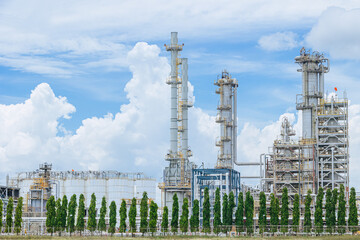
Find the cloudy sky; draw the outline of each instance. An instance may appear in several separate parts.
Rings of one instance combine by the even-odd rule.
[[[326,78],[326,89],[330,94],[336,86],[340,95],[345,91],[351,101],[350,112],[350,185],[360,187],[359,179],[355,172],[360,170],[360,79],[360,2],[356,0],[351,1],[307,0],[301,1],[281,0],[215,1],[209,0],[172,2],[161,0],[150,1],[142,0],[103,1],[87,0],[80,1],[2,0],[0,4],[0,184],[4,183],[6,172],[34,170],[43,161],[51,162],[56,170],[116,170],[124,172],[143,172],[161,181],[162,169],[166,164],[164,157],[169,147],[169,86],[164,83],[169,73],[169,55],[164,48],[164,44],[169,43],[170,31],[179,31],[179,41],[185,45],[181,56],[189,58],[189,79],[195,104],[190,113],[190,146],[194,154],[193,160],[199,165],[203,163],[208,167],[213,167],[216,161],[217,150],[214,143],[219,131],[214,120],[218,100],[213,83],[222,70],[226,69],[239,81],[238,100],[238,149],[240,161],[256,161],[261,153],[265,152],[279,134],[280,120],[285,115],[291,120],[299,133],[298,115],[295,109],[296,94],[301,93],[301,76],[294,61],[302,46],[324,53],[331,60],[331,69]]]

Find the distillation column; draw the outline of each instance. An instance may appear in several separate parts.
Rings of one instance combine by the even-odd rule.
[[[159,186],[162,191],[162,206],[168,206],[170,210],[172,203],[172,196],[176,193],[178,197],[179,204],[182,204],[183,199],[186,197],[190,200],[191,186],[190,188],[191,173],[191,169],[195,167],[193,163],[189,162],[189,158],[192,154],[188,146],[188,108],[193,105],[188,100],[188,62],[186,58],[179,58],[179,52],[182,51],[183,45],[178,45],[177,32],[171,32],[171,44],[167,46],[165,44],[166,50],[171,52],[171,69],[170,76],[167,82],[171,87],[171,107],[170,130],[170,149],[166,156],[166,160],[169,161],[169,166],[164,169],[164,183],[160,184]],[[180,73],[179,72],[179,66],[181,66]]]
[[[220,101],[218,107],[217,106],[218,112],[216,119],[216,122],[220,124],[220,139],[216,142],[216,146],[220,147],[216,168],[222,168],[233,169],[236,156],[236,141],[235,139],[237,135],[236,132],[236,109],[234,110],[237,91],[238,84],[236,79],[232,78],[230,74],[226,71],[223,71],[221,76],[214,84],[219,87],[215,92],[220,95]]]
[[[302,159],[301,161],[303,165],[301,180],[304,184],[303,189],[304,192],[311,188],[314,193],[318,192],[316,188],[317,184],[318,161],[315,155],[316,147],[316,109],[319,103],[319,99],[322,99],[324,95],[324,73],[329,72],[328,59],[325,58],[317,52],[311,53],[302,48],[300,52],[300,56],[295,57],[295,62],[299,64],[302,68],[297,70],[302,73],[302,94],[297,96],[296,106],[298,110],[302,110],[302,138],[300,142],[302,155]]]

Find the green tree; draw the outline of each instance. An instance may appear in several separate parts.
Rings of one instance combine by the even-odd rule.
[[[109,207],[109,226],[108,231],[111,235],[112,236],[115,232],[116,224],[117,222],[116,217],[117,213],[116,209],[116,205],[115,201],[112,201]]]
[[[8,201],[8,203],[6,209],[6,225],[5,232],[9,233],[12,231],[12,227],[13,219],[12,221],[13,209],[13,199],[11,196]]]
[[[162,231],[162,232],[166,233],[164,232],[168,232],[168,227],[169,223],[168,216],[168,208],[166,205],[163,210],[162,221],[161,225]]]
[[[293,230],[294,232],[298,232],[299,231],[300,217],[300,199],[299,194],[295,194],[294,198],[293,215]]]
[[[346,206],[345,193],[345,189],[343,184],[341,184],[340,187],[339,201],[338,212],[338,220],[337,218],[338,224],[338,232],[342,234],[346,233],[345,232],[346,222]]]
[[[323,199],[324,193],[323,188],[320,187],[318,191],[318,193],[316,199],[315,213],[314,220],[316,233],[318,233],[318,234],[323,232]]]
[[[282,233],[284,233],[288,232],[288,224],[289,212],[289,208],[288,191],[286,187],[284,187],[282,192],[281,209],[281,229]]]
[[[279,222],[279,213],[278,208],[277,199],[273,193],[271,193],[270,198],[270,220],[271,230],[273,233],[278,231],[277,230]]]
[[[51,196],[48,200],[46,204],[46,222],[47,232],[51,233],[51,237],[53,235],[54,229],[56,226],[56,215],[55,200],[54,196]]]
[[[213,211],[214,218],[213,227],[214,233],[218,234],[219,232],[220,234],[220,227],[222,223],[221,222],[221,203],[220,190],[218,187],[215,192],[215,201]]]
[[[0,198],[0,232],[1,232],[3,225],[2,219],[3,217],[3,202]]]
[[[190,226],[191,232],[198,232],[199,230],[199,200],[195,199],[193,202],[192,215],[190,219]]]
[[[100,216],[98,224],[98,229],[101,233],[101,236],[103,231],[106,231],[106,224],[105,219],[107,211],[107,202],[105,196],[103,196],[101,204],[100,212]],[[121,214],[120,215],[121,217]]]
[[[68,210],[68,220],[67,218],[68,226],[68,230],[71,237],[71,232],[72,234],[75,230],[75,218],[77,203],[76,199],[76,195],[74,193],[70,199]]]
[[[55,223],[55,232],[59,231],[59,235],[60,237],[60,233],[62,224],[62,218],[61,220],[62,215],[62,211],[61,198],[58,198],[55,203],[56,212]]]
[[[223,195],[222,204],[222,222],[224,226],[222,227],[222,231],[226,233],[227,233],[228,229],[227,223],[228,217],[228,197],[226,193]]]
[[[80,233],[80,236],[83,230],[84,232],[85,224],[84,218],[85,216],[85,199],[83,194],[81,194],[79,198],[78,212],[77,215],[77,221],[76,225],[77,229]]]
[[[124,199],[123,199],[121,204],[119,212],[120,218],[120,228],[119,228],[121,233],[125,233],[126,229],[126,224],[127,212],[126,203]]]
[[[129,224],[130,230],[132,234],[135,232],[136,232],[136,220],[137,212],[136,205],[136,201],[135,196],[132,200],[132,201],[129,211]]]
[[[180,228],[183,233],[186,233],[188,231],[189,213],[189,208],[188,199],[186,198],[184,198],[182,208],[182,213],[180,219]]]
[[[14,225],[15,227],[15,232],[17,235],[21,232],[22,222],[22,213],[23,203],[23,199],[21,196],[18,200],[18,202],[15,211],[15,221]],[[0,215],[0,218],[2,218],[2,215]]]
[[[144,233],[147,232],[148,224],[148,197],[147,192],[143,192],[142,201],[141,199],[140,208],[140,232],[141,230],[143,237],[144,235]]]
[[[349,215],[348,222],[349,230],[353,232],[354,234],[358,229],[357,230],[358,222],[358,218],[356,202],[356,195],[355,188],[352,187],[350,191],[349,206]]]
[[[235,215],[235,222],[237,227],[237,231],[241,232],[243,231],[244,223],[244,205],[243,194],[241,191],[238,196],[238,204],[237,209]]]
[[[67,196],[65,194],[62,199],[61,207],[62,205],[61,218],[60,231],[65,231],[66,227],[67,214],[68,204]]]
[[[310,208],[312,200],[311,193],[312,195],[312,191],[309,189],[307,193],[307,195],[305,201],[305,205],[304,222],[304,228],[305,232],[310,232],[311,230],[312,225],[311,220],[311,210]]]
[[[209,190],[207,186],[204,190],[204,195],[203,212],[203,230],[205,233],[209,233],[211,232],[210,223],[210,205]]]
[[[254,201],[252,196],[251,195],[250,191],[249,190],[246,194],[245,203],[245,207],[246,225],[247,233],[249,234],[253,233],[253,223],[254,205]]]
[[[149,222],[149,227],[152,234],[157,231],[157,225],[158,213],[157,215],[158,205],[153,201],[151,201],[150,205]]]
[[[332,228],[332,232],[335,232],[336,220],[336,207],[338,199],[338,191],[337,189],[333,189],[332,195],[331,206],[331,218]]]
[[[259,201],[260,201],[259,214],[259,226],[260,232],[262,235],[265,231],[265,230],[267,223],[266,214],[267,216],[266,207],[266,197],[264,191],[260,192]]]
[[[90,231],[92,235],[94,231],[95,231],[97,226],[96,217],[96,197],[94,192],[91,196],[91,199],[89,208],[88,213],[88,218],[87,227]]]
[[[233,214],[235,206],[236,206],[235,201],[235,197],[233,192],[231,191],[229,194],[228,208],[227,219],[227,225],[229,225],[229,226],[233,224]]]
[[[171,225],[171,231],[175,234],[178,230],[178,226],[179,210],[179,206],[177,194],[175,193],[173,196],[172,214]]]
[[[332,197],[332,193],[331,189],[327,189],[326,194],[325,212],[325,214],[326,228],[327,232],[331,233],[332,231]]]

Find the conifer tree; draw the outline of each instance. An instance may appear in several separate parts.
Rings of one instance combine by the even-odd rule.
[[[309,189],[307,193],[307,195],[305,201],[305,205],[304,222],[304,228],[305,232],[310,232],[311,230],[312,225],[311,220],[311,210],[310,208],[312,200],[311,193],[313,192]]]
[[[168,208],[166,205],[163,210],[162,221],[161,225],[162,231],[163,232],[165,233],[168,232],[168,227],[169,223],[168,216]]]
[[[215,201],[213,211],[214,218],[213,227],[214,233],[218,234],[219,232],[220,234],[221,216],[221,203],[220,194],[220,190],[218,187],[215,192]]]
[[[136,201],[135,196],[132,200],[132,201],[129,211],[129,224],[130,230],[133,236],[134,231],[135,233],[136,231],[136,220],[137,212],[136,205]]]
[[[98,224],[98,230],[99,230],[101,234],[101,236],[103,231],[106,231],[106,224],[105,219],[107,211],[107,204],[105,196],[103,196],[101,204],[100,212],[100,216]]]
[[[157,212],[158,208],[157,204],[153,201],[151,201],[150,206],[149,221],[149,225],[150,231],[152,234],[157,231],[157,221],[158,217]]]
[[[15,229],[15,233],[18,235],[21,231],[22,225],[22,213],[23,203],[23,199],[21,196],[18,200],[18,202],[15,211],[15,221],[14,225]],[[0,218],[2,218],[2,215],[0,215]]]
[[[55,200],[54,196],[51,196],[48,200],[46,204],[46,211],[47,209],[46,216],[46,222],[47,232],[51,233],[51,237],[53,235],[54,229],[56,225],[56,215]]]
[[[300,199],[299,194],[295,194],[294,198],[293,215],[293,230],[294,232],[298,232],[299,231],[300,217]]]
[[[224,226],[222,227],[222,231],[226,233],[227,233],[228,229],[227,223],[228,217],[228,197],[226,193],[223,195],[222,204],[222,222]]]
[[[183,233],[186,233],[188,231],[189,211],[188,199],[186,198],[184,198],[182,208],[182,213],[180,219],[180,228]]]
[[[233,192],[231,191],[229,194],[228,206],[227,221],[227,225],[229,225],[229,226],[233,224],[233,214],[235,206],[236,206],[235,201],[235,197]]]
[[[346,221],[346,206],[345,193],[345,189],[343,184],[341,184],[340,187],[339,201],[338,212],[338,231],[340,234],[344,234],[345,233]]]
[[[279,215],[278,212],[276,200],[277,199],[273,193],[271,193],[270,198],[270,219],[271,231],[274,232],[272,233],[277,232],[277,228],[279,223],[278,216]]]
[[[83,194],[81,194],[79,198],[79,202],[77,216],[77,220],[76,227],[80,234],[80,236],[83,230],[84,232],[85,224],[84,218],[85,216],[85,199]]]
[[[283,190],[282,194],[281,207],[281,227],[282,233],[284,233],[288,232],[288,224],[289,212],[289,208],[288,191],[286,187],[284,187]]]
[[[241,191],[238,196],[238,204],[237,209],[235,215],[235,222],[237,227],[237,231],[241,232],[243,231],[244,223],[244,205],[243,194]]]
[[[13,221],[12,217],[13,213],[13,199],[11,196],[8,201],[8,203],[6,209],[6,225],[5,232],[8,233],[12,232],[12,225]]]
[[[177,194],[175,193],[173,196],[172,214],[171,225],[171,230],[174,234],[178,232],[178,226],[179,210],[179,206]]]
[[[265,230],[267,223],[266,214],[266,197],[264,191],[260,192],[259,201],[260,201],[259,214],[259,225],[260,233],[263,234]]]
[[[66,228],[67,212],[68,206],[68,202],[67,197],[65,194],[62,199],[61,208],[62,206],[61,217],[60,231],[64,231]]]
[[[58,198],[55,203],[56,212],[55,223],[55,232],[59,231],[59,235],[60,237],[60,233],[62,224],[62,218],[61,220],[62,215],[62,211],[61,198]]]
[[[121,204],[119,212],[120,218],[120,226],[119,230],[121,233],[125,233],[126,229],[126,224],[127,212],[126,203],[124,199],[123,199]]]
[[[318,193],[316,199],[315,214],[314,218],[316,234],[317,232],[318,234],[323,232],[323,199],[324,193],[323,188],[320,187],[318,191]]]
[[[192,214],[192,215],[190,219],[190,226],[191,232],[198,232],[199,230],[199,200],[195,199],[193,203]]]
[[[148,197],[147,192],[143,192],[142,201],[141,199],[140,208],[140,232],[142,232],[143,237],[144,235],[144,233],[147,232],[148,224]]]
[[[0,198],[0,217],[1,215],[0,220],[0,232],[1,232],[3,225],[2,219],[3,217],[3,202]]]
[[[326,228],[327,232],[332,233],[332,199],[332,193],[331,189],[327,189],[326,194],[325,212],[325,214]]]
[[[246,194],[245,203],[245,207],[246,225],[246,229],[248,234],[254,233],[253,232],[253,221],[254,207],[254,203],[253,198],[251,195],[250,191],[249,190]]]
[[[116,223],[117,222],[116,217],[117,214],[116,209],[116,205],[115,201],[112,201],[109,207],[109,226],[108,231],[111,235],[111,236],[115,233]]]
[[[70,234],[71,237],[71,235],[75,230],[75,218],[77,203],[76,199],[76,195],[74,193],[70,199],[68,211],[68,220],[67,218],[68,226],[68,230]]]
[[[94,193],[91,196],[90,207],[89,205],[88,216],[88,220],[87,227],[90,231],[92,235],[94,231],[95,231],[97,226],[96,217],[96,197]]]
[[[349,230],[354,233],[358,230],[357,225],[358,227],[358,215],[356,203],[356,195],[355,188],[352,187],[350,191],[349,206],[349,215],[348,222]]]
[[[210,205],[209,190],[207,186],[204,190],[204,195],[203,212],[203,230],[205,233],[209,233],[211,232],[210,223]]]
[[[338,198],[338,191],[337,189],[333,189],[332,193],[331,208],[331,220],[332,228],[332,232],[335,232],[336,222],[336,209]]]

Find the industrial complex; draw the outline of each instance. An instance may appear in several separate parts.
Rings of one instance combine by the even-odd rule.
[[[191,203],[196,199],[200,201],[200,222],[205,188],[209,188],[211,207],[214,202],[216,188],[220,189],[221,196],[233,192],[237,203],[239,193],[250,190],[254,195],[255,203],[261,190],[268,196],[273,192],[279,199],[284,187],[288,189],[290,204],[297,193],[303,200],[309,188],[315,195],[320,187],[324,189],[334,189],[344,185],[347,199],[349,195],[349,147],[348,124],[348,100],[345,92],[342,98],[336,94],[325,94],[325,75],[330,69],[329,60],[317,52],[311,52],[303,48],[295,59],[302,77],[302,93],[296,96],[296,109],[300,111],[303,131],[297,134],[287,118],[283,118],[279,138],[274,137],[274,142],[269,151],[260,155],[258,162],[248,162],[237,159],[237,95],[238,81],[225,69],[214,81],[215,91],[219,98],[217,109],[216,122],[219,127],[219,135],[214,144],[219,149],[216,164],[213,168],[198,167],[191,159],[193,154],[189,146],[189,122],[188,111],[193,105],[188,96],[188,59],[178,57],[184,45],[179,43],[177,33],[172,31],[170,45],[165,45],[166,49],[171,55],[171,72],[166,82],[170,87],[171,94],[170,101],[170,147],[168,152],[164,153],[167,165],[163,170],[163,182],[157,183],[155,178],[148,177],[141,173],[125,173],[114,171],[54,171],[51,163],[42,163],[37,170],[19,173],[7,178],[6,186],[0,186],[0,197],[4,202],[4,210],[9,197],[13,197],[15,201],[22,196],[24,200],[24,222],[29,230],[41,227],[45,220],[46,203],[50,196],[55,196],[56,199],[65,196],[84,194],[86,207],[90,205],[90,195],[94,192],[98,199],[105,196],[109,204],[112,200],[119,204],[123,198],[130,204],[130,200],[134,197],[140,201],[142,194],[146,191],[150,199],[156,200],[156,187],[161,190],[161,201],[160,216],[163,208],[167,206],[171,215],[174,193],[178,197],[180,207],[186,197]],[[259,176],[247,176],[243,173],[249,165],[259,167]],[[242,184],[242,178],[258,178],[258,187],[248,186]],[[100,201],[98,201],[95,209],[100,209]],[[242,166],[241,171],[235,166]]]

